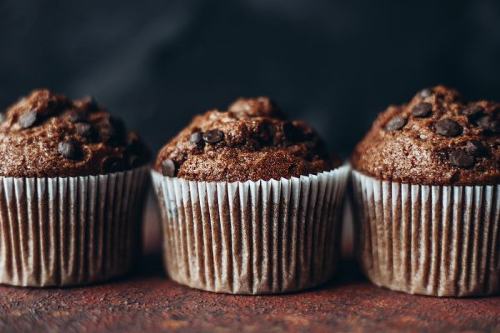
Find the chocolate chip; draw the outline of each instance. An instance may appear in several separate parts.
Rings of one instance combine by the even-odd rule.
[[[96,100],[93,96],[86,96],[80,100],[82,105],[86,110],[91,112],[96,111],[99,109],[98,104]]]
[[[174,161],[170,159],[167,159],[162,162],[162,174],[165,176],[170,177],[174,177],[176,172],[176,167]]]
[[[304,133],[297,127],[291,122],[285,122],[283,125],[283,132],[285,137],[287,141],[294,142],[298,142],[303,140],[304,138]]]
[[[462,134],[462,127],[455,121],[447,118],[437,121],[434,126],[436,133],[447,137],[454,137],[459,135]]]
[[[312,152],[314,152],[313,156],[314,154],[315,156],[316,150],[319,150],[318,147],[321,143],[321,142],[317,140],[313,140],[311,141],[307,141],[305,144],[308,149]]]
[[[68,101],[64,99],[50,99],[46,101],[45,105],[44,106],[42,102],[36,106],[36,110],[38,114],[44,117],[48,117],[52,116],[61,111],[65,108],[69,106],[69,101]]]
[[[263,144],[267,144],[271,142],[274,136],[274,128],[270,123],[266,123],[264,122],[259,126],[258,131],[258,141]]]
[[[452,151],[449,155],[450,163],[455,166],[462,168],[469,168],[473,166],[475,164],[475,160],[473,156],[465,151],[460,149]]]
[[[432,104],[422,102],[424,103],[420,103],[413,107],[412,111],[412,115],[416,117],[428,117],[432,112]]]
[[[96,134],[95,130],[91,124],[85,123],[76,123],[75,125],[76,133],[80,136],[87,139],[92,140],[95,138]]]
[[[496,134],[500,134],[500,122],[498,119],[494,119],[490,116],[484,116],[477,120],[477,125],[488,133]]]
[[[37,122],[38,116],[37,112],[35,110],[31,110],[26,112],[19,116],[18,123],[21,128],[26,129],[31,127]]]
[[[119,119],[113,117],[109,117],[109,118],[105,120],[100,124],[99,131],[99,136],[102,142],[115,146],[122,144],[126,139],[126,131],[123,122]]]
[[[479,105],[473,105],[461,110],[460,113],[461,114],[467,117],[469,121],[473,122],[477,120],[478,118],[482,116],[484,112],[484,108]]]
[[[67,117],[70,122],[76,123],[80,122],[84,122],[88,120],[88,116],[87,112],[79,110],[72,110],[67,113]]]
[[[63,141],[65,142],[60,142],[58,145],[58,151],[61,155],[67,159],[73,160],[77,160],[80,159],[82,154],[80,145],[76,142],[72,141]]]
[[[213,129],[215,130],[210,130],[204,133],[203,134],[203,140],[208,143],[213,144],[215,144],[223,140],[224,136],[224,133],[221,131],[217,129]]]
[[[481,128],[484,129],[489,129],[490,123],[490,117],[488,116],[484,116],[478,119],[476,124]]]
[[[197,146],[201,146],[203,143],[203,136],[202,132],[195,132],[191,134],[190,138],[190,142]]]
[[[113,141],[114,133],[114,129],[110,127],[106,126],[101,126],[103,127],[99,127],[98,133],[99,131],[99,139],[104,143],[110,143]]]
[[[427,88],[425,89],[424,89],[419,92],[419,96],[423,98],[430,97],[432,94],[432,90]]]
[[[109,173],[121,171],[125,169],[124,160],[118,157],[108,156],[106,158],[105,156],[101,162],[101,171],[104,173]]]
[[[495,134],[500,134],[500,120],[493,120],[490,124],[490,131]]]
[[[479,157],[488,155],[488,151],[486,147],[479,141],[475,140],[470,140],[465,146],[465,151],[473,156]]]
[[[407,123],[407,118],[400,116],[396,116],[390,120],[385,126],[385,130],[388,131],[394,131],[402,129]]]
[[[127,145],[126,147],[127,153],[137,155],[142,155],[146,149],[143,144],[139,136],[136,132],[129,132],[127,136]]]

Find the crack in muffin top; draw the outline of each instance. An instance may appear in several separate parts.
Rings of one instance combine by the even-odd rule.
[[[340,159],[330,157],[323,141],[313,129],[302,121],[288,121],[277,106],[266,97],[241,98],[230,105],[227,111],[211,110],[194,118],[191,123],[161,149],[155,162],[155,170],[167,176],[200,181],[224,181],[229,182],[254,180],[252,181],[297,177],[330,170],[340,165]]]
[[[122,171],[147,164],[150,157],[149,151],[135,132],[127,132],[122,121],[112,116],[98,105],[94,99],[90,97],[72,101],[64,96],[55,94],[46,89],[34,90],[30,95],[21,99],[2,114],[0,128],[0,176],[21,177],[61,177],[94,175]]]
[[[442,86],[437,86],[418,92],[408,104],[390,107],[378,116],[371,129],[356,147],[351,159],[354,169],[379,179],[406,183],[428,185],[479,185],[500,183],[500,103],[482,100],[473,102],[463,101],[458,91]]]

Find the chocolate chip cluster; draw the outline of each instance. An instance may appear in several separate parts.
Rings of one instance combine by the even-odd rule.
[[[490,157],[490,152],[488,146],[482,139],[500,135],[500,105],[494,105],[483,101],[464,104],[460,100],[458,95],[451,94],[443,95],[444,88],[438,87],[434,89],[424,89],[415,97],[409,112],[403,112],[394,116],[388,120],[384,127],[385,132],[395,132],[415,129],[413,125],[422,126],[419,122],[425,121],[423,126],[427,126],[431,131],[439,137],[451,139],[463,136],[470,137],[476,137],[479,139],[458,140],[456,146],[454,141],[450,141],[450,146],[445,153],[448,163],[456,167],[465,169],[474,167],[478,159]]]
[[[30,144],[37,137],[41,147],[33,145],[33,150],[44,149],[43,156],[59,155],[65,162],[45,162],[53,168],[58,169],[70,168],[86,170],[91,173],[107,173],[131,169],[147,163],[149,156],[149,152],[136,133],[128,133],[123,122],[102,109],[93,97],[88,97],[73,101],[63,96],[54,94],[47,90],[37,90],[13,105],[4,116],[0,131],[2,142],[6,144],[16,137],[18,142],[25,141]]]
[[[197,148],[203,148],[205,144],[209,144],[213,145],[221,142],[224,138],[224,133],[218,129],[213,129],[205,132],[197,131],[191,134],[189,138],[189,142]],[[167,159],[162,162],[162,171],[163,175],[170,177],[175,177],[177,169],[176,164],[172,159]]]
[[[267,146],[282,147],[287,147],[297,143],[303,142],[309,147],[313,149],[322,143],[315,137],[311,135],[313,133],[304,133],[302,129],[294,125],[293,122],[286,121],[281,124],[281,130],[284,140],[272,140],[276,132],[273,126],[267,123],[262,124],[257,131],[257,135],[253,135],[249,140],[248,145],[255,149],[261,149]],[[193,147],[192,151],[202,153],[206,144],[215,149],[219,143],[223,144],[225,133],[217,128],[208,130],[204,132],[198,130],[192,133],[189,138],[189,142]],[[183,162],[178,162],[172,159],[165,159],[162,163],[162,175],[170,177],[176,177],[178,170],[178,166]],[[311,154],[306,154],[306,158],[310,159],[315,155]],[[226,146],[232,146],[226,143]]]
[[[165,176],[209,180],[240,180],[277,178],[300,174],[298,169],[307,170],[311,168],[328,168],[331,162],[323,142],[312,128],[303,122],[287,120],[277,106],[266,97],[242,98],[233,103],[226,111],[212,110],[198,116],[160,151],[155,168]],[[254,171],[249,168],[254,168],[253,164],[265,164],[266,170]]]

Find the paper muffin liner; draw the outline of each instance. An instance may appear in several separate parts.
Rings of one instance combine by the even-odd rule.
[[[118,276],[130,269],[140,250],[140,222],[144,193],[148,179],[148,167],[143,167],[129,171],[96,176],[49,178],[24,178],[0,177],[0,283],[18,286],[44,287],[88,284]]]
[[[363,269],[370,280],[377,285],[413,294],[458,297],[498,294],[500,282],[500,242],[499,235],[500,213],[500,185],[468,186],[433,186],[406,184],[378,180],[353,170],[354,199],[357,206],[358,219],[357,234],[360,240],[356,246]]]
[[[323,283],[332,276],[339,253],[343,196],[349,173],[349,166],[344,166],[335,170],[297,178],[263,181],[232,182],[201,182],[165,177],[153,171],[153,182],[162,210],[164,237],[164,259],[167,271],[172,279],[190,287],[217,292],[240,294],[264,294],[288,292],[308,288]]]

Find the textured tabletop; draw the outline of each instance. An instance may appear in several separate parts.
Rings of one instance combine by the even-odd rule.
[[[352,262],[345,262],[337,279],[322,287],[306,292],[277,296],[234,296],[210,293],[186,288],[165,278],[159,257],[153,256],[145,259],[131,277],[104,284],[82,288],[60,289],[27,289],[7,287],[0,287],[0,331],[5,332],[230,332],[347,332],[406,331],[417,332],[462,331],[485,332],[500,331],[500,297],[469,299],[443,299],[407,295],[374,287],[363,278]]]

